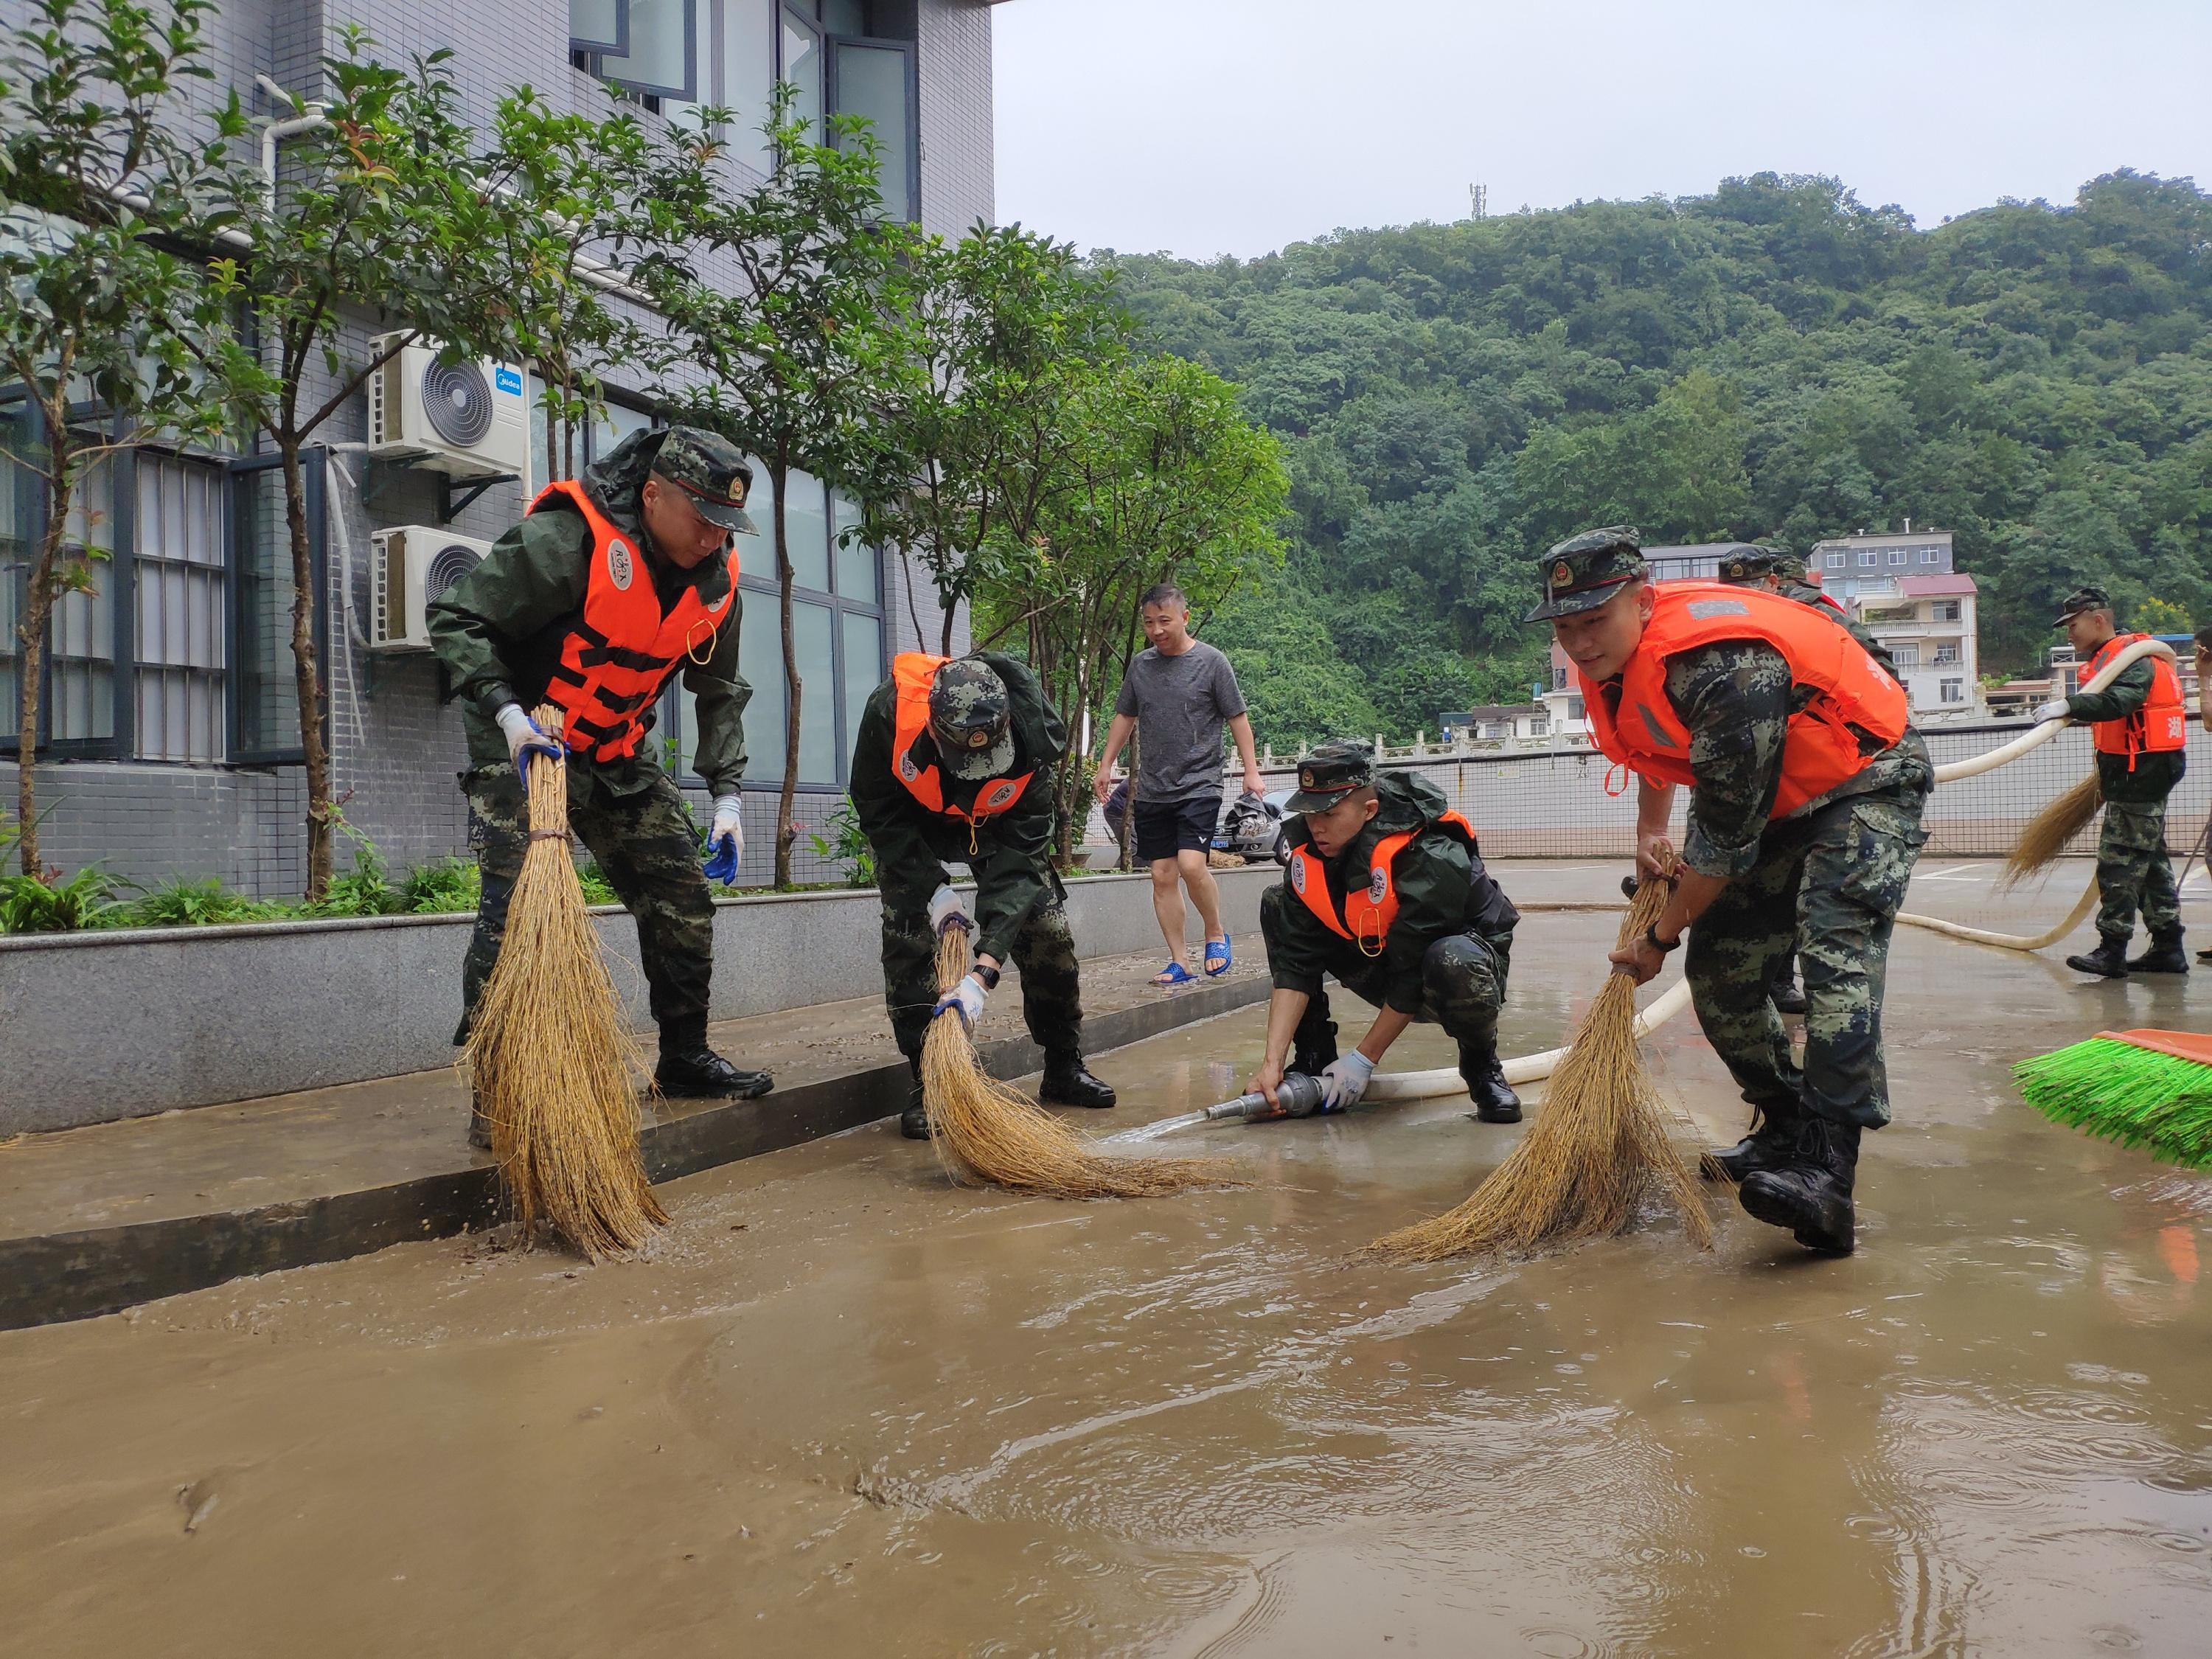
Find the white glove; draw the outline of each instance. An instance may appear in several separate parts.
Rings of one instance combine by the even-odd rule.
[[[732,841],[736,855],[741,859],[744,851],[744,839],[741,815],[741,798],[737,793],[715,797],[714,803],[714,815],[708,839],[710,845],[727,838]]]
[[[1321,1077],[1324,1090],[1322,1111],[1332,1112],[1349,1109],[1358,1103],[1375,1072],[1375,1062],[1356,1048],[1327,1065]]]
[[[526,781],[528,757],[534,752],[559,757],[560,745],[537,725],[519,703],[511,702],[500,706],[495,717],[507,741],[511,763],[515,765],[519,775]]]
[[[2034,712],[2034,719],[2040,723],[2069,717],[2070,713],[2068,700],[2062,698],[2048,702],[2038,707]]]
[[[983,1011],[987,992],[981,981],[971,974],[962,979],[955,988],[940,997],[933,1012],[933,1018],[949,1011],[958,1012],[965,1030],[972,1032]]]
[[[933,894],[928,908],[928,920],[933,934],[941,938],[949,928],[956,927],[972,933],[973,924],[961,897],[950,884],[940,884]]]

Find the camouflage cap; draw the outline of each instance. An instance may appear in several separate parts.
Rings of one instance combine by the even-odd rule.
[[[1771,568],[1774,574],[1787,580],[1803,581],[1810,580],[1808,566],[1804,556],[1778,549],[1772,551]]]
[[[1717,570],[1718,580],[1729,585],[1747,585],[1757,582],[1777,572],[1778,555],[1771,549],[1754,544],[1737,547],[1719,560]]]
[[[1614,526],[1583,532],[1553,546],[1539,562],[1545,598],[1523,620],[1531,623],[1589,610],[1607,602],[1623,584],[1644,578],[1649,571],[1640,548],[1640,532],[1632,526]]]
[[[1000,676],[986,664],[970,658],[942,664],[933,678],[929,699],[930,725],[946,771],[957,779],[971,781],[1002,775],[1010,770],[1015,761],[1008,689]]]
[[[1355,789],[1371,785],[1376,779],[1371,746],[1358,739],[1334,739],[1318,744],[1298,763],[1298,789],[1285,804],[1285,811],[1296,815],[1327,810]]]
[[[735,446],[718,434],[696,428],[678,426],[668,430],[653,462],[651,473],[678,487],[702,517],[727,530],[745,534],[758,534],[757,526],[744,507],[753,481],[752,469]]]
[[[2107,592],[2100,586],[2090,585],[2076,589],[2063,601],[2053,623],[2053,627],[2062,627],[2074,616],[2094,610],[2113,610],[2112,602]]]

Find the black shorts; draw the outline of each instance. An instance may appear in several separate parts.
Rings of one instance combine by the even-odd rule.
[[[1134,806],[1136,857],[1145,862],[1175,859],[1182,850],[1209,850],[1219,820],[1223,794],[1217,791],[1178,801],[1156,803],[1139,800]]]

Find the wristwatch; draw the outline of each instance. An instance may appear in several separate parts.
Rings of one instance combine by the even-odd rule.
[[[1662,941],[1656,933],[1656,922],[1648,926],[1644,938],[1647,944],[1662,956],[1680,948],[1683,941],[1680,935],[1671,944]]]
[[[1000,969],[977,963],[971,970],[975,977],[987,991],[995,991],[999,985],[1000,978]]]

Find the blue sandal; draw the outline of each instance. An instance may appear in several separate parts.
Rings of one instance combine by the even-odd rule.
[[[1227,971],[1232,963],[1230,939],[1225,936],[1219,940],[1207,939],[1205,948],[1205,971],[1207,976],[1217,976]]]
[[[1180,961],[1172,962],[1150,981],[1153,986],[1165,988],[1178,987],[1194,982],[1196,977],[1191,975]]]

